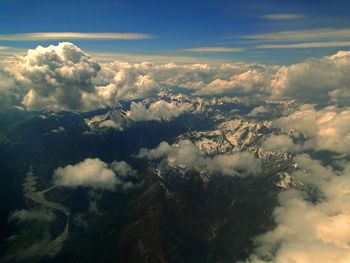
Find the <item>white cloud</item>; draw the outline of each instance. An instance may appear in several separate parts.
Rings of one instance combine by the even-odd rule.
[[[336,47],[349,47],[350,45],[350,41],[327,41],[325,42],[307,42],[288,44],[270,44],[260,45],[256,46],[256,48],[269,49],[284,49],[303,48],[317,48]]]
[[[128,177],[137,177],[137,171],[132,168],[129,164],[123,161],[113,161],[110,165],[98,159],[92,159],[88,158],[81,162],[73,165],[57,168],[54,172],[54,181],[55,185],[69,188],[84,187],[92,188],[92,190],[107,190],[111,191],[120,190],[128,190],[132,188],[138,187],[143,184],[139,180],[133,181]],[[91,203],[92,207],[97,204],[99,193],[100,192],[90,191]]]
[[[230,94],[242,95],[253,94],[264,94],[266,91],[266,83],[269,77],[269,76],[266,72],[254,69],[252,70],[248,70],[244,72],[240,73],[236,75],[232,75],[229,79],[223,79],[217,78],[208,83],[204,85],[197,91],[193,94],[200,95],[207,95]]]
[[[341,29],[337,28],[319,28],[317,29],[304,30],[292,31],[286,31],[266,33],[259,34],[255,35],[246,36],[243,38],[250,39],[275,40],[277,41],[286,40],[294,40],[317,39],[330,39],[332,40],[336,38],[341,38],[341,39],[350,37],[350,28],[344,28]]]
[[[215,58],[206,58],[194,57],[177,54],[163,54],[159,53],[149,54],[122,53],[116,52],[101,52],[91,51],[90,53],[93,58],[100,62],[109,62],[120,61],[132,63],[141,63],[146,61],[157,64],[177,63],[181,65],[186,64],[209,63],[213,64],[217,64],[230,63],[232,60],[223,58],[221,59]],[[1,51],[0,54],[1,57]]]
[[[273,135],[269,137],[268,137],[262,144],[261,148],[266,151],[279,150],[283,152],[297,152],[301,150],[301,146],[299,145],[294,144],[292,139],[288,136],[284,135]]]
[[[179,103],[171,101],[172,102],[167,102],[163,100],[158,100],[148,105],[147,109],[143,102],[138,103],[132,102],[130,106],[130,111],[127,112],[127,116],[134,121],[147,121],[151,120],[162,121],[168,121],[179,116],[184,113],[189,112],[193,109],[192,105],[189,103]]]
[[[137,171],[132,168],[129,164],[124,161],[119,161],[121,162],[115,161],[111,163],[111,168],[118,176],[122,177],[135,176],[137,175]]]
[[[153,37],[149,34],[135,33],[92,33],[70,32],[34,32],[32,33],[28,33],[6,34],[0,34],[0,40],[7,41],[28,41],[49,40],[132,40],[149,39]]]
[[[219,173],[224,175],[245,177],[251,175],[257,175],[261,170],[261,162],[250,153],[246,152],[242,152],[218,155],[214,157],[207,157],[202,153],[198,147],[188,140],[182,140],[172,146],[165,142],[160,143],[160,145],[154,149],[141,149],[139,153],[139,157],[146,157],[150,159],[159,159],[164,161],[169,166],[182,166],[199,171],[205,170],[211,173]]]
[[[302,155],[295,158],[301,169],[307,170],[307,173],[297,172],[291,175],[306,185],[314,187],[321,193],[316,202],[312,202],[307,196],[307,194],[292,190],[280,194],[279,201],[279,205],[275,210],[273,215],[277,226],[272,230],[256,238],[256,242],[257,246],[253,254],[247,262],[255,263],[272,262],[280,263],[295,262],[299,262],[310,263],[314,262],[325,263],[331,263],[335,262],[344,263],[349,262],[350,258],[350,208],[349,204],[350,178],[350,168],[349,164],[345,166],[343,172],[336,172],[330,168],[322,166],[320,162],[313,160],[307,155]]]
[[[349,92],[350,78],[348,71],[350,64],[350,52],[346,51],[339,51],[338,53],[318,59],[311,59],[304,62],[288,66],[282,66],[271,81],[271,91],[275,96],[292,98],[302,102],[321,104],[336,103],[342,105],[349,105],[350,91]]]
[[[78,164],[72,165],[68,165],[62,168],[59,168],[54,171],[54,176],[55,184],[59,186],[76,188],[74,187],[90,187],[94,189],[108,190],[113,191],[119,182],[119,181],[114,172],[109,168],[107,164],[102,161],[98,159],[86,159]]]
[[[115,103],[115,99],[122,100],[132,100],[157,96],[161,89],[157,81],[154,80],[152,76],[149,68],[142,68],[144,64],[132,64],[121,62],[116,62],[102,65],[102,69],[97,80],[97,84],[101,84],[97,88],[98,95],[105,101]]]
[[[269,92],[266,88],[266,84],[270,82],[273,75],[276,71],[276,67],[267,67],[263,65],[251,63],[238,63],[215,65],[202,64],[184,65],[180,65],[171,63],[158,65],[146,62],[133,64],[118,62],[102,65],[102,69],[97,79],[99,95],[106,100],[117,97],[121,100],[130,100],[143,98],[156,97],[163,90],[175,90],[179,88],[187,89],[197,95],[216,95],[220,94],[241,95],[260,95],[258,94]]]
[[[43,47],[39,46],[35,49],[29,50],[25,56],[19,56],[14,63],[7,64],[7,69],[21,86],[26,93],[21,103],[29,110],[47,109],[60,110],[76,110],[93,108],[97,106],[95,102],[88,101],[84,94],[94,93],[95,91],[92,81],[101,67],[94,61],[83,51],[71,43],[64,42],[54,46]]]
[[[275,98],[291,98],[303,102],[308,102],[326,105],[331,104],[348,105],[350,97],[349,87],[350,79],[347,69],[350,65],[350,52],[341,51],[336,54],[318,59],[313,59],[300,63],[288,66],[268,66],[252,63],[201,64],[183,65],[170,63],[166,64],[154,64],[146,62],[133,64],[122,62],[99,64],[83,51],[71,43],[64,42],[56,46],[40,47],[30,50],[23,56],[18,56],[11,61],[5,62],[6,70],[0,70],[1,85],[0,90],[0,99],[2,105],[13,106],[23,106],[28,110],[39,110],[43,109],[60,110],[87,110],[120,105],[118,101],[127,101],[157,97],[165,91],[176,93],[180,89],[186,89],[194,95],[221,95],[267,97],[272,93]]]
[[[344,109],[340,109],[333,107],[328,107],[318,111],[313,106],[307,105],[303,105],[295,112],[279,119],[274,122],[275,125],[287,131],[293,129],[302,133],[307,136],[308,140],[304,143],[304,148],[312,148],[316,150],[327,150],[342,154],[346,154],[350,153],[350,109],[346,108]]]

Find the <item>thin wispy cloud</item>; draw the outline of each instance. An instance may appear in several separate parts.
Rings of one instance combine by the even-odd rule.
[[[262,15],[261,17],[262,19],[271,20],[292,20],[306,18],[306,16],[302,14],[284,13],[280,13],[278,14],[270,14]]]
[[[274,44],[260,45],[255,48],[272,49],[284,49],[303,48],[318,48],[337,47],[349,47],[350,45],[350,41],[332,41],[328,42],[308,42],[304,43],[288,44]]]
[[[337,29],[335,28],[321,28],[319,29],[304,30],[294,31],[286,31],[266,33],[244,36],[243,39],[262,40],[271,40],[276,41],[285,40],[289,40],[293,41],[294,40],[317,39],[323,39],[346,38],[350,38],[350,28]]]
[[[227,59],[203,58],[194,57],[168,54],[133,54],[129,53],[107,52],[89,51],[89,54],[96,60],[100,62],[104,62],[123,61],[133,63],[138,63],[146,61],[157,64],[175,63],[180,64],[190,64],[205,63],[216,64],[227,63],[233,60]]]
[[[92,33],[70,32],[35,32],[33,33],[28,33],[6,34],[0,34],[0,40],[5,41],[28,41],[49,40],[136,40],[149,39],[154,38],[150,34],[138,33]]]
[[[18,48],[6,46],[0,46],[0,59],[6,59],[6,61],[10,58],[20,54],[23,54],[27,52],[27,49]]]
[[[205,53],[206,51],[207,53],[214,52],[212,53],[219,52],[241,52],[245,50],[242,48],[232,47],[214,46],[212,47],[197,47],[193,48],[183,49],[180,51],[187,52],[201,52]]]

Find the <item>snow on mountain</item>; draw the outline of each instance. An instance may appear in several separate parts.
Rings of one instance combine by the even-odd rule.
[[[97,131],[102,129],[106,129],[110,128],[114,129],[118,131],[123,131],[125,128],[130,126],[132,122],[126,115],[126,111],[120,108],[121,109],[115,109],[108,112],[104,114],[94,116],[91,118],[86,118],[85,120],[85,124],[89,127],[91,131]]]

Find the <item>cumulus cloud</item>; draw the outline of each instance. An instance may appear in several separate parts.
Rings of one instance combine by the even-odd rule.
[[[102,69],[97,79],[96,83],[98,84],[97,89],[98,94],[103,100],[113,104],[116,98],[119,100],[124,101],[153,97],[157,96],[161,89],[159,84],[152,76],[148,63],[135,64],[131,64],[123,62],[115,62],[102,65]]]
[[[293,129],[302,133],[307,136],[308,140],[304,145],[305,148],[311,148],[317,150],[327,150],[342,154],[349,153],[350,149],[350,109],[347,108],[341,109],[334,107],[327,107],[317,111],[313,105],[303,105],[295,112],[279,119],[274,122],[275,125],[285,130],[289,130]]]
[[[154,149],[141,149],[138,156],[141,157],[146,157],[150,159],[159,159],[164,161],[169,166],[182,166],[199,171],[205,170],[211,173],[219,173],[231,176],[240,176],[257,175],[261,170],[261,162],[251,154],[247,152],[242,152],[230,154],[224,154],[213,157],[207,157],[202,153],[198,147],[188,140],[181,140],[176,144],[170,145],[166,142],[159,143],[159,146]]]
[[[46,222],[50,222],[54,221],[56,217],[55,216],[51,211],[42,209],[36,209],[30,210],[20,209],[22,210],[17,210],[10,214],[9,219],[10,222],[23,223],[35,221]]]
[[[122,177],[135,176],[137,175],[137,171],[132,168],[129,164],[124,161],[119,161],[121,162],[115,161],[111,163],[111,168],[118,176]]]
[[[59,168],[54,171],[55,184],[59,186],[70,187],[74,188],[77,187],[90,187],[95,189],[108,190],[114,190],[118,183],[118,179],[113,171],[109,168],[107,164],[102,161],[98,159],[87,159],[77,164],[73,165],[69,165],[62,168]]]
[[[179,116],[184,113],[191,111],[193,108],[190,103],[178,103],[173,101],[169,102],[163,100],[159,100],[152,103],[146,108],[145,104],[141,102],[139,103],[132,102],[130,106],[130,111],[127,112],[127,116],[134,121],[147,121],[151,120],[162,121],[168,121]]]
[[[296,160],[301,169],[292,175],[304,184],[318,190],[318,195],[311,197],[306,193],[294,190],[290,190],[280,194],[279,201],[279,205],[275,210],[273,215],[277,226],[272,230],[256,238],[257,247],[247,262],[255,263],[272,262],[280,263],[295,262],[303,262],[307,263],[316,262],[324,263],[341,262],[349,262],[350,258],[350,208],[349,204],[350,176],[350,166],[348,162],[342,171],[336,171],[329,167],[325,167],[318,161],[314,160],[309,156],[304,154],[297,157]],[[316,199],[317,201],[311,202]]]
[[[219,95],[223,94],[236,95],[254,95],[262,93],[265,94],[270,91],[265,87],[271,80],[271,78],[276,71],[276,67],[268,67],[263,65],[251,63],[237,63],[217,65],[200,64],[186,65],[179,65],[171,63],[167,64],[138,63],[132,64],[120,62],[116,62],[102,65],[102,69],[97,79],[99,84],[98,88],[100,95],[107,99],[118,97],[122,100],[129,100],[143,98],[155,97],[163,90],[175,90],[179,88],[186,89],[197,95]]]
[[[53,45],[46,47],[38,46],[37,48],[28,50],[27,54],[16,58],[15,62],[8,64],[7,69],[23,89],[25,93],[22,102],[23,106],[29,110],[49,109],[56,110],[75,110],[88,109],[98,107],[98,101],[88,101],[89,93],[95,93],[93,80],[100,68],[97,62],[93,61],[86,53],[71,43],[63,42],[54,47]]]
[[[281,97],[286,97],[296,99],[302,102],[321,104],[336,103],[342,105],[349,105],[350,91],[349,92],[350,76],[348,73],[350,65],[350,51],[339,51],[338,53],[318,59],[309,59],[302,63],[295,64],[288,66],[281,66],[271,82],[271,88],[274,95]]]
[[[264,72],[259,71],[254,69],[255,70],[249,70],[232,76],[228,79],[222,79],[218,78],[213,80],[205,85],[193,94],[200,95],[205,95],[232,94],[237,95],[258,94],[262,94],[266,93],[266,84],[267,80],[270,76]]]
[[[92,188],[93,191],[90,191],[92,203],[93,205],[95,199],[97,204],[99,194],[98,190],[107,190],[111,191],[120,190],[126,190],[141,186],[142,182],[136,178],[138,172],[132,168],[129,164],[123,161],[113,161],[110,165],[98,159],[92,159],[88,158],[83,161],[74,165],[68,165],[62,168],[61,166],[54,171],[54,185],[71,188],[82,187]],[[129,180],[132,177],[137,180]]]
[[[293,141],[289,136],[283,135],[273,135],[269,137],[262,143],[261,148],[266,151],[281,150],[279,151],[286,152],[297,152],[301,150],[301,146],[296,144],[295,145]]]

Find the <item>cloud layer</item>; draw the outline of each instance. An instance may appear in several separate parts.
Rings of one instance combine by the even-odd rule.
[[[99,63],[95,61],[85,52],[71,43],[63,42],[56,46],[40,47],[29,50],[26,55],[16,57],[0,66],[0,99],[3,107],[19,106],[29,110],[40,110],[44,109],[59,110],[89,110],[106,107],[115,107],[122,101],[129,101],[157,97],[165,91],[177,94],[181,90],[199,96],[219,96],[223,95],[261,97],[279,99],[294,99],[301,103],[314,103],[322,106],[334,104],[342,106],[349,105],[350,94],[348,90],[350,79],[348,72],[350,64],[350,51],[340,51],[333,55],[315,59],[310,59],[303,62],[287,66],[270,66],[253,63],[232,63],[216,65],[201,64],[185,65],[175,64],[129,63],[117,61],[112,63]]]

